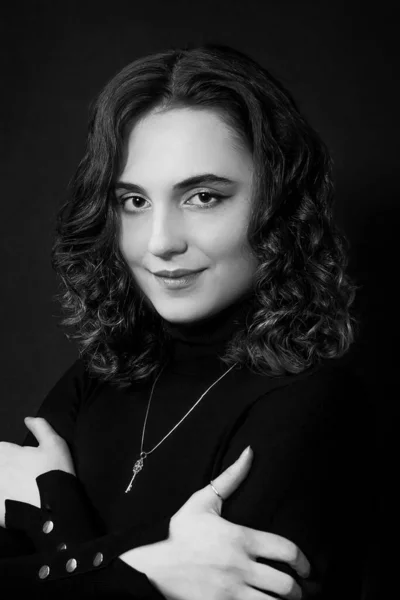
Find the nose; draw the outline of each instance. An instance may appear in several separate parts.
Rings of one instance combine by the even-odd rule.
[[[148,242],[148,252],[156,256],[165,258],[168,255],[185,252],[187,247],[185,236],[185,230],[184,225],[177,211],[171,210],[171,207],[163,206],[158,210],[154,209],[152,217],[150,236]]]

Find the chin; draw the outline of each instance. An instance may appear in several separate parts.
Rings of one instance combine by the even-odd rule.
[[[182,303],[177,302],[174,299],[175,306],[169,306],[153,304],[154,308],[162,318],[169,322],[179,324],[188,324],[206,317],[212,312],[211,308],[199,310],[197,302],[195,306],[182,306]]]
[[[202,318],[206,316],[197,312],[193,313],[188,311],[186,314],[182,311],[158,311],[161,317],[165,320],[171,323],[180,324],[189,324]]]

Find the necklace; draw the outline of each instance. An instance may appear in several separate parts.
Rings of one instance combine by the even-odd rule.
[[[157,376],[153,384],[151,391],[146,413],[144,423],[142,434],[141,447],[139,458],[135,463],[133,469],[133,475],[125,493],[128,493],[132,487],[133,482],[135,478],[142,469],[144,465],[145,458],[160,446],[164,440],[168,438],[172,433],[186,418],[199,403],[209,390],[225,376],[238,363],[234,363],[228,370],[213,383],[209,387],[200,397],[196,402],[177,424],[161,439],[162,440],[148,452],[143,452],[143,446],[145,430],[151,401],[155,385],[161,374],[164,369],[164,366]]]

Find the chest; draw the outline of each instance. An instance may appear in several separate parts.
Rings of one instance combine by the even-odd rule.
[[[249,396],[236,377],[231,377],[208,392],[198,404],[194,406],[209,385],[209,381],[181,380],[181,385],[166,381],[161,389],[154,391],[148,413],[144,436],[143,431],[149,397],[149,389],[128,393],[112,394],[105,388],[81,413],[77,421],[74,442],[75,459],[78,474],[92,502],[110,530],[128,525],[146,524],[175,512],[189,497],[192,493],[209,482],[215,459],[224,441],[230,434],[256,392]],[[148,454],[143,463],[143,467],[135,477],[130,492],[125,492],[132,478],[134,464],[139,459],[143,436],[143,450]]]

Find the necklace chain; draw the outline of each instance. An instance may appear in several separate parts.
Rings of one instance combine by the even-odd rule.
[[[147,455],[151,454],[183,421],[194,409],[210,389],[217,383],[234,367],[236,363],[235,363],[213,383],[209,387],[200,397],[196,402],[191,408],[182,418],[162,439],[153,449],[145,453]],[[163,367],[156,379],[153,385],[147,409],[142,435],[141,450],[141,454],[143,450],[144,435],[145,433],[146,424],[153,392],[155,385],[162,372],[164,368]]]
[[[231,367],[214,382],[213,382],[190,409],[174,427],[148,452],[143,451],[144,436],[151,402],[155,386],[164,369],[164,366],[157,376],[152,387],[146,412],[142,434],[141,444],[140,457],[136,462],[133,468],[133,476],[125,492],[126,493],[131,489],[134,479],[143,467],[144,459],[161,445],[186,418],[194,409],[211,388],[215,385],[239,363],[234,363]]]

